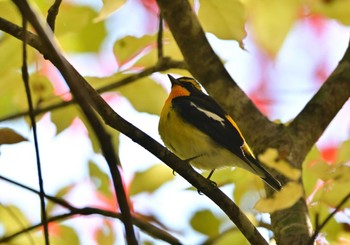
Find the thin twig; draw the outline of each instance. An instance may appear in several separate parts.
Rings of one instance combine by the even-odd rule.
[[[350,191],[340,202],[333,211],[333,212],[328,215],[327,217],[320,225],[316,226],[315,230],[308,243],[306,244],[311,245],[314,243],[314,242],[319,233],[325,226],[330,220],[341,208],[350,198]]]
[[[29,77],[27,63],[27,48],[26,35],[23,42],[23,50],[22,55],[23,53],[22,73],[22,77],[24,84],[28,103],[29,109],[29,114],[33,132],[34,143],[35,149],[37,168],[38,178],[39,183],[40,197],[41,217],[44,228],[44,232],[45,244],[48,245],[50,244],[49,238],[49,234],[47,218],[45,203],[45,195],[43,178],[42,173],[40,157],[36,123],[34,113],[33,114],[34,109],[29,81]],[[27,28],[27,21],[25,16],[22,16],[24,30],[28,29]]]
[[[47,22],[53,33],[54,33],[55,29],[55,26],[56,18],[58,14],[60,5],[61,5],[62,0],[55,0],[55,1],[51,7],[50,7],[48,11]]]
[[[160,60],[164,57],[163,42],[163,18],[161,12],[159,14],[159,24],[158,28],[157,43],[158,59],[159,60]]]

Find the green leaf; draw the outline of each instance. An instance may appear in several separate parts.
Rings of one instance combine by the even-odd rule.
[[[321,201],[325,203],[330,207],[334,207],[336,206],[342,201],[344,197],[348,195],[350,190],[349,187],[349,182],[344,182],[340,183],[336,181],[335,180],[334,184],[326,185],[322,190],[322,194],[320,197],[320,201]],[[349,208],[350,206],[350,198],[342,207],[342,209],[345,208]]]
[[[90,160],[88,164],[89,168],[89,174],[91,179],[94,184],[94,185],[98,191],[99,192],[105,196],[109,198],[112,198],[113,195],[112,195],[110,187],[110,179],[108,175],[103,171],[94,163],[91,161]]]
[[[128,99],[135,109],[141,112],[147,112],[147,113],[159,115],[163,106],[164,101],[167,97],[167,93],[162,85],[157,83],[149,77],[145,77],[140,79],[136,82],[127,85],[122,87],[118,90],[122,95]]]
[[[0,145],[5,144],[14,144],[19,143],[25,141],[27,141],[27,139],[10,128],[0,128]]]
[[[232,244],[234,240],[234,244],[247,245],[251,244],[247,241],[247,240],[237,228],[236,229],[232,229],[232,230],[224,234],[220,234],[220,235],[219,239],[215,241],[215,245],[223,245]]]
[[[125,0],[103,0],[103,6],[98,15],[94,20],[96,22],[98,22],[106,19],[107,18],[122,6],[127,1]]]
[[[63,225],[59,225],[58,228],[58,234],[54,236],[51,236],[50,239],[52,239],[52,244],[59,245],[68,245],[66,244],[73,245],[79,245],[80,243],[79,237],[74,229],[68,226]]]
[[[158,164],[153,166],[145,171],[136,173],[132,182],[130,186],[130,195],[135,195],[142,192],[152,192],[156,190],[161,186],[167,182],[173,179],[174,177],[171,170],[166,166],[163,164]]]
[[[114,229],[111,223],[112,222],[104,221],[102,225],[97,231],[97,244],[110,245],[116,244],[115,243],[116,235],[114,231]]]
[[[249,17],[250,23],[254,37],[259,46],[264,49],[267,53],[274,58],[281,47],[287,35],[293,26],[294,23],[297,19],[300,13],[301,3],[296,0],[287,0],[283,1],[277,0],[269,0],[261,1],[249,0],[247,3],[247,9]]]
[[[303,169],[302,173],[303,177],[303,183],[306,194],[306,196],[308,196],[313,192],[319,177],[313,170],[313,168],[314,164],[321,160],[321,155],[318,149],[314,146],[307,155],[303,163]]]
[[[96,52],[99,50],[100,46],[106,35],[106,31],[103,22],[94,23],[93,21],[97,14],[94,10],[86,6],[79,6],[66,3],[61,6],[60,11],[57,17],[55,34],[57,37],[61,46],[62,46],[65,51],[74,52]]]
[[[37,108],[41,106],[54,98],[55,98],[54,91],[53,87],[49,79],[45,76],[38,73],[35,73],[30,75],[29,81],[32,98],[33,105]],[[23,84],[16,84],[21,88],[14,89],[17,91],[14,95],[13,100],[16,106],[22,110],[28,110],[28,105],[26,92],[23,83],[22,78],[18,81]]]
[[[58,134],[60,133],[71,125],[74,119],[78,116],[79,112],[79,111],[76,105],[71,105],[69,106],[53,110],[51,113],[51,121],[55,124],[56,128],[56,134]]]
[[[221,224],[221,220],[216,217],[211,211],[207,210],[202,210],[195,213],[190,222],[192,227],[197,231],[210,237],[213,237],[219,234],[219,229]]]
[[[5,234],[11,234],[18,231],[18,230],[22,229],[30,224],[29,220],[27,219],[19,208],[13,205],[8,205],[0,204],[0,218],[1,216],[0,223],[1,225],[4,230]]]
[[[127,36],[123,38],[116,41],[113,49],[114,53],[117,63],[121,66],[129,62],[134,59],[138,59],[141,57],[137,57],[148,48],[149,50],[152,45],[154,47],[156,44],[156,35],[147,35],[140,37],[140,38],[132,36]]]
[[[182,60],[184,59],[180,50],[174,38],[171,33],[168,29],[165,29],[163,33],[163,55],[166,57],[170,57],[175,60]],[[154,41],[154,44],[151,46],[151,50],[149,51],[138,60],[135,64],[135,66],[147,67],[156,64],[156,63],[158,59],[157,55],[158,55],[157,47],[157,43]],[[154,34],[154,39],[155,40],[156,40],[156,36]]]
[[[4,0],[0,1],[0,16],[5,19],[15,24],[20,25],[21,25],[22,21],[21,21],[22,19],[19,12],[16,8],[14,4],[10,1],[2,1]],[[3,59],[3,56],[2,57]]]
[[[235,185],[233,196],[236,203],[241,204],[244,199],[245,195],[249,195],[249,198],[252,198],[251,191],[256,191],[263,187],[263,183],[260,178],[249,172],[243,169],[237,168],[236,167],[232,173],[232,175],[233,181]]]
[[[246,35],[245,27],[244,29],[246,19],[245,8],[241,1],[237,0],[227,0],[223,1],[211,0],[200,0],[200,6],[198,15],[199,19],[203,26],[205,31],[215,34],[218,38],[222,39],[233,40],[237,40],[240,44]]]
[[[339,148],[338,151],[336,162],[342,164],[350,160],[350,140],[347,140],[342,143]]]

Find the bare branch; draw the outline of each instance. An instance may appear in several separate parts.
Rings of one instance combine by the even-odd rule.
[[[163,18],[160,12],[159,14],[159,23],[157,39],[157,46],[158,56],[158,60],[162,59],[164,57],[163,46]]]
[[[51,7],[50,7],[48,11],[47,22],[53,33],[55,30],[55,24],[56,18],[59,12],[59,10],[62,0],[55,0],[55,1]]]
[[[37,134],[37,130],[35,116],[33,112],[34,110],[30,86],[29,82],[29,78],[27,62],[27,42],[26,35],[24,35],[24,39],[22,47],[23,47],[22,54],[22,79],[24,83],[25,90],[29,109],[29,113],[31,124],[33,130],[33,134],[35,150],[37,168],[39,187],[40,191],[39,195],[40,199],[41,217],[44,228],[44,232],[45,244],[50,245],[49,234],[47,216],[46,210],[44,185],[42,173],[41,163],[39,149],[39,144]],[[26,31],[27,29],[27,21],[25,16],[22,16],[23,29]]]

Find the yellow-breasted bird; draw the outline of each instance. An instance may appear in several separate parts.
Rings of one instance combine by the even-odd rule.
[[[195,168],[210,170],[209,178],[215,169],[227,166],[235,166],[243,168],[260,177],[270,186],[277,191],[281,190],[281,185],[259,162],[255,157],[234,120],[209,96],[203,92],[198,82],[191,78],[187,77],[183,77],[176,79],[172,76],[168,75],[172,85],[171,91],[166,101],[162,110],[158,127],[160,136],[167,147],[180,158],[184,160],[188,160]]]

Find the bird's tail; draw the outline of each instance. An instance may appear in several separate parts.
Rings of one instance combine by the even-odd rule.
[[[281,183],[277,180],[263,167],[261,163],[257,160],[248,152],[243,151],[244,154],[243,154],[246,159],[250,164],[249,164],[253,171],[252,172],[256,174],[263,179],[265,183],[266,183],[272,188],[276,191],[280,191],[282,187]]]

